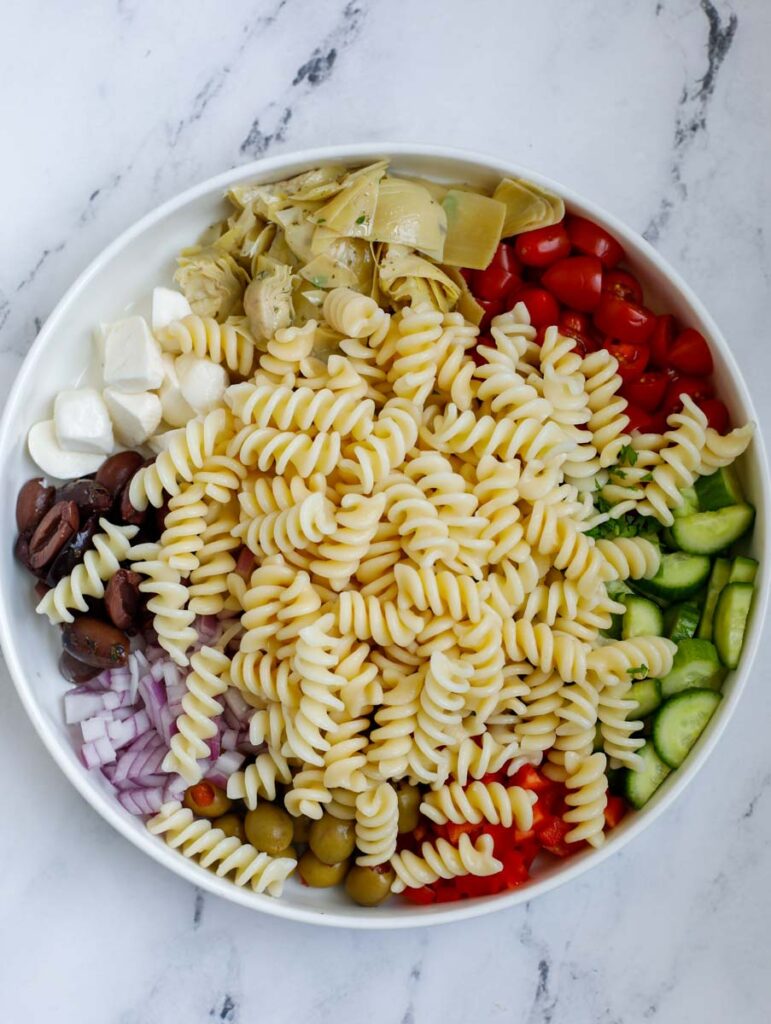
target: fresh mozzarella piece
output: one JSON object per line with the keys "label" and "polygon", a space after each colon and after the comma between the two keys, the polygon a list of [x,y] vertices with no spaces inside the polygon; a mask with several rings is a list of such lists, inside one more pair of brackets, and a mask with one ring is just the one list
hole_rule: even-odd
{"label": "fresh mozzarella piece", "polygon": [[152,294],[152,330],[156,331],[177,320],[182,319],[192,313],[192,309],[186,297],[178,291],[163,287],[155,287]]}
{"label": "fresh mozzarella piece", "polygon": [[54,424],[59,446],[66,451],[110,454],[114,447],[112,426],[106,405],[99,393],[93,387],[60,391],[56,397],[54,405]]}
{"label": "fresh mozzarella piece", "polygon": [[200,359],[192,353],[180,355],[175,361],[175,367],[183,397],[198,414],[210,411],[222,402],[225,390],[228,385],[227,371],[221,366],[208,359]]}
{"label": "fresh mozzarella piece", "polygon": [[195,412],[185,399],[182,394],[173,356],[166,353],[162,356],[165,375],[159,392],[163,415],[163,419],[172,427],[182,427],[195,416]]}
{"label": "fresh mozzarella piece", "polygon": [[61,479],[79,478],[96,472],[104,460],[103,453],[87,452],[73,452],[62,449],[58,442],[53,420],[46,420],[33,425],[28,434],[28,446],[31,456],[46,476]]}
{"label": "fresh mozzarella piece", "polygon": [[132,447],[143,444],[156,430],[161,420],[162,414],[161,402],[158,396],[150,391],[134,394],[124,393],[108,387],[103,393],[105,402],[113,423],[117,439],[125,446]]}
{"label": "fresh mozzarella piece", "polygon": [[103,375],[105,358],[105,346],[107,335],[110,329],[111,325],[105,322],[101,322],[93,329],[93,342],[96,361],[100,375]]}
{"label": "fresh mozzarella piece", "polygon": [[137,315],[111,324],[105,342],[104,381],[106,386],[128,393],[136,393],[159,388],[163,379],[163,365],[160,348],[145,320]]}

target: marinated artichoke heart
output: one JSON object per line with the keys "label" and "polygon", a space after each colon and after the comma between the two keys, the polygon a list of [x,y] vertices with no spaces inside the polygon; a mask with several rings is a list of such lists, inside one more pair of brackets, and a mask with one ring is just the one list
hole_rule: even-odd
{"label": "marinated artichoke heart", "polygon": [[372,229],[379,197],[379,186],[385,174],[387,163],[382,161],[351,173],[344,178],[336,195],[309,216],[316,225],[325,226],[341,235],[363,238],[369,237]]}
{"label": "marinated artichoke heart", "polygon": [[506,206],[506,215],[502,230],[503,238],[538,228],[549,226],[561,220],[564,216],[564,203],[560,197],[526,180],[503,178],[493,194],[493,199],[500,201]]}
{"label": "marinated artichoke heart", "polygon": [[229,316],[241,312],[244,292],[249,280],[247,273],[229,253],[215,245],[204,248],[196,246],[183,250],[178,260],[179,266],[174,276],[195,313],[201,316],[212,317],[222,322]]}
{"label": "marinated artichoke heart", "polygon": [[380,183],[377,206],[375,213],[373,228],[369,236],[371,240],[413,247],[438,261],[442,261],[447,228],[447,218],[443,208],[424,187],[404,179],[385,177]]}
{"label": "marinated artichoke heart", "polygon": [[283,264],[272,263],[265,257],[261,257],[261,267],[244,294],[243,304],[252,334],[257,339],[271,339],[279,329],[290,326],[293,320],[292,287],[292,272],[290,267]]}
{"label": "marinated artichoke heart", "polygon": [[499,243],[508,208],[501,202],[477,193],[452,189],[447,192],[442,202],[447,218],[447,236],[444,249],[443,262],[449,265],[481,270],[485,269],[492,259]]}
{"label": "marinated artichoke heart", "polygon": [[379,267],[379,283],[381,291],[397,306],[411,304],[415,306],[427,302],[435,309],[446,312],[455,307],[461,292],[459,286],[438,266],[401,245],[387,245],[384,250]]}

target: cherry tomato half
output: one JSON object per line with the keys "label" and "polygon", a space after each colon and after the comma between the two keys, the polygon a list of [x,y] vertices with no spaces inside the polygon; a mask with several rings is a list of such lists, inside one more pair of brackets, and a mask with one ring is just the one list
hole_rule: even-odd
{"label": "cherry tomato half", "polygon": [[593,256],[577,256],[560,259],[546,270],[542,277],[542,283],[559,301],[572,308],[583,312],[594,310],[600,300],[602,285],[602,265],[599,259]]}
{"label": "cherry tomato half", "polygon": [[693,376],[709,376],[713,370],[713,360],[707,341],[700,332],[689,327],[677,335],[669,350],[669,366],[685,374]]}
{"label": "cherry tomato half", "polygon": [[653,412],[658,409],[664,399],[670,380],[666,372],[656,371],[650,371],[643,374],[637,379],[628,381],[621,387],[621,393],[624,398],[648,412]]}
{"label": "cherry tomato half", "polygon": [[624,382],[640,379],[645,370],[648,362],[649,352],[645,345],[632,344],[611,338],[605,341],[602,347],[612,354],[618,361],[618,373]]}
{"label": "cherry tomato half", "polygon": [[681,395],[686,394],[700,407],[704,401],[714,398],[714,388],[708,379],[701,377],[680,377],[670,382],[662,407],[662,411],[666,417],[682,409]]}
{"label": "cherry tomato half", "polygon": [[491,319],[503,312],[504,307],[504,300],[499,298],[493,299],[485,299],[477,296],[476,300],[485,312],[483,317],[479,325],[481,332],[486,332],[489,328]]}
{"label": "cherry tomato half", "polygon": [[535,267],[545,267],[570,254],[571,245],[563,223],[558,223],[553,225],[523,233],[516,237],[515,253],[523,265]]}
{"label": "cherry tomato half", "polygon": [[635,430],[643,433],[647,433],[654,430],[654,421],[651,413],[630,402],[625,410],[625,415],[629,418],[629,423],[626,429],[630,432]]}
{"label": "cherry tomato half", "polygon": [[601,261],[604,268],[611,269],[617,265],[623,258],[625,254],[621,245],[610,233],[589,219],[574,215],[567,218],[566,228],[570,241],[575,249],[584,254],[597,257]]}
{"label": "cherry tomato half", "polygon": [[521,266],[515,254],[513,245],[501,241],[498,246],[492,260],[485,270],[472,272],[470,280],[470,288],[477,299],[491,300],[502,299],[519,284]]}
{"label": "cherry tomato half", "polygon": [[659,369],[666,369],[669,365],[669,353],[677,331],[676,318],[668,314],[658,316],[650,339],[651,359],[651,365]]}
{"label": "cherry tomato half", "polygon": [[537,328],[545,328],[558,323],[560,309],[558,303],[551,293],[542,288],[526,287],[515,293],[515,301],[524,303],[527,308],[532,325]]}
{"label": "cherry tomato half", "polygon": [[720,434],[725,434],[730,428],[730,416],[727,408],[721,400],[713,398],[700,401],[699,405],[706,416],[708,421],[708,425]]}
{"label": "cherry tomato half", "polygon": [[643,290],[638,280],[628,271],[616,269],[604,273],[602,288],[603,292],[608,292],[628,301],[638,304],[642,304],[643,298]]}
{"label": "cherry tomato half", "polygon": [[644,307],[621,298],[616,295],[604,292],[594,314],[594,322],[598,329],[611,337],[630,344],[647,344],[656,325],[656,316]]}

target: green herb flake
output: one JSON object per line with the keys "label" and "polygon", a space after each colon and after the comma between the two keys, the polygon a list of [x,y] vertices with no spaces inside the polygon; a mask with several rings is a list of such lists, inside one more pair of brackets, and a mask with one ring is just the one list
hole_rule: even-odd
{"label": "green herb flake", "polygon": [[358,225],[364,224],[366,220],[366,216],[367,215],[363,214],[356,219],[355,223]]}
{"label": "green herb flake", "polygon": [[620,451],[618,461],[620,463],[625,463],[631,466],[636,465],[638,458],[638,454],[631,444],[626,444]]}
{"label": "green herb flake", "polygon": [[647,677],[649,670],[647,665],[641,664],[640,666],[627,668],[627,673],[633,678],[643,679]]}

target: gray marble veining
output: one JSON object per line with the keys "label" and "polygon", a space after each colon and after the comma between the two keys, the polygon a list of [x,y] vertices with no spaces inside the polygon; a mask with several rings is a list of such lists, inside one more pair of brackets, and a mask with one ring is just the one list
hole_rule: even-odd
{"label": "gray marble veining", "polygon": [[[605,205],[654,241],[705,299],[731,341],[755,398],[763,430],[771,424],[767,298],[771,274],[768,168],[771,163],[771,8],[765,0],[424,0],[329,0],[236,0],[223,4],[27,0],[3,6],[4,72],[0,93],[6,149],[0,177],[0,393],[5,394],[32,338],[68,284],[99,250],[143,212],[208,175],[267,153],[336,141],[399,139],[467,146],[529,164]],[[571,885],[511,912],[431,931],[364,934],[314,929],[253,914],[191,888],[131,848],[80,800],[39,744],[3,669],[0,678],[0,773],[5,782],[0,869],[0,989],[4,1020],[123,1024],[294,1022],[450,1024],[472,1021],[572,1024],[767,1022],[771,986],[767,921],[771,907],[771,774],[768,750],[771,693],[763,676],[771,654],[769,638],[740,708],[714,755],[677,805],[621,854]]]}

